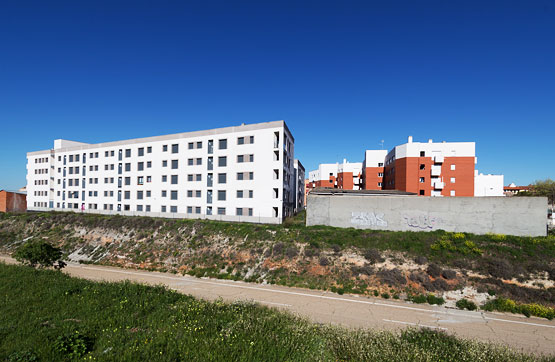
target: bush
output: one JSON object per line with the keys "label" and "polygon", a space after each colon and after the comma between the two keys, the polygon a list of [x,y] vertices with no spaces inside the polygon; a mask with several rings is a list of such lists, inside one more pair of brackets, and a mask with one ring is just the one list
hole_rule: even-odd
{"label": "bush", "polygon": [[319,259],[319,264],[322,266],[328,266],[330,263],[328,258],[323,256]]}
{"label": "bush", "polygon": [[486,264],[487,272],[492,276],[496,278],[507,279],[512,279],[514,267],[507,261],[502,259],[497,258],[487,259]]}
{"label": "bush", "polygon": [[406,284],[406,278],[402,272],[400,270],[396,269],[382,269],[384,270],[380,270],[377,274],[378,277],[382,282],[391,286],[401,286]]}
{"label": "bush", "polygon": [[66,264],[61,259],[62,254],[61,250],[42,240],[33,239],[18,247],[12,256],[18,261],[33,267],[50,267],[54,266],[59,269],[63,268]]}
{"label": "bush", "polygon": [[428,259],[426,257],[422,256],[418,256],[414,259],[415,263],[422,265],[426,264],[428,261]]}
{"label": "bush", "polygon": [[439,266],[435,264],[430,264],[426,270],[427,274],[434,278],[438,278],[440,276],[441,270]]}
{"label": "bush", "polygon": [[457,278],[456,277],[456,272],[452,270],[446,269],[442,271],[441,274],[442,277],[449,280]]}
{"label": "bush", "polygon": [[360,274],[369,276],[373,275],[375,271],[373,267],[368,263],[364,263],[366,264],[363,266],[356,266],[356,265],[351,267],[351,271],[355,276]]}
{"label": "bush", "polygon": [[507,298],[499,297],[495,299],[489,301],[481,308],[487,311],[494,311],[508,312],[522,314],[526,315],[528,317],[532,315],[535,316],[552,320],[555,316],[555,308],[553,308],[533,303],[529,304],[521,304]]}
{"label": "bush", "polygon": [[385,260],[382,256],[380,252],[376,249],[368,249],[364,251],[364,257],[372,264],[382,262]]}
{"label": "bush", "polygon": [[407,296],[407,300],[413,302],[413,303],[422,304],[427,302],[427,298],[425,295],[421,294],[416,294],[418,295],[409,295]]}
{"label": "bush", "polygon": [[72,333],[61,336],[57,338],[54,344],[54,349],[58,352],[70,359],[81,358],[92,349],[92,340],[77,330]]}
{"label": "bush", "polygon": [[472,311],[477,309],[477,305],[473,302],[466,299],[461,299],[456,302],[456,307],[460,309],[466,309]]}
{"label": "bush", "polygon": [[389,299],[390,297],[389,293],[385,292],[386,293],[383,293],[382,292],[381,297],[385,299]]}
{"label": "bush", "polygon": [[298,255],[298,250],[293,246],[287,248],[285,253],[288,258],[293,258]]}
{"label": "bush", "polygon": [[427,302],[432,305],[441,305],[445,303],[445,300],[441,297],[437,297],[433,294],[428,294],[428,296],[426,298]]}

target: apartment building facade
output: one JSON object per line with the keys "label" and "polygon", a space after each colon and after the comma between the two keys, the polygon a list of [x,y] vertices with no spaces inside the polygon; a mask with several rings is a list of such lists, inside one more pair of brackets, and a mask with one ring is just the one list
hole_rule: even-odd
{"label": "apartment building facade", "polygon": [[362,163],[352,163],[344,159],[342,163],[328,164],[320,164],[318,170],[316,170],[309,172],[309,188],[323,187],[344,189],[351,190],[357,190],[361,189],[361,183]]}
{"label": "apartment building facade", "polygon": [[[309,182],[311,188],[318,187],[325,187],[349,189],[378,190],[395,190],[409,192],[422,196],[502,196],[503,175],[486,175],[475,173],[475,165],[477,161],[474,142],[434,142],[430,140],[426,142],[414,142],[409,135],[407,143],[396,146],[389,151],[385,150],[366,150],[361,168],[360,185],[352,184],[339,181],[339,164],[337,164],[337,174],[332,179],[332,164],[321,164],[318,170],[309,173],[310,177]],[[329,170],[329,181],[324,176],[328,175]]]}
{"label": "apartment building facade", "polygon": [[208,130],[96,144],[92,144],[63,140],[55,140],[53,149],[27,153],[27,206],[29,210],[70,210],[82,212],[186,218],[202,218],[233,221],[279,223],[294,212],[297,186],[294,169],[294,139],[284,120]]}
{"label": "apartment building facade", "polygon": [[296,186],[294,204],[294,212],[296,213],[304,209],[305,205],[305,169],[301,162],[296,158],[294,161],[294,170]]}

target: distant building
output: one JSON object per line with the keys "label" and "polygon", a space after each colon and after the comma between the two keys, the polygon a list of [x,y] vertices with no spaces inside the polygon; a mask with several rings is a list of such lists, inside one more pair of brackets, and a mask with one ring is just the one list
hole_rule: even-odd
{"label": "distant building", "polygon": [[530,185],[528,186],[517,186],[516,184],[512,183],[507,186],[503,187],[504,194],[507,196],[513,196],[521,192],[526,192],[530,191],[531,187]]}
{"label": "distant building", "polygon": [[9,191],[5,190],[0,190],[0,212],[25,212],[27,209],[26,193]]}
{"label": "distant building", "polygon": [[355,190],[395,190],[408,192],[423,196],[503,196],[503,175],[483,175],[475,172],[476,159],[474,142],[434,142],[430,139],[426,142],[413,142],[412,136],[409,135],[407,143],[396,146],[388,152],[387,150],[366,150],[363,163],[347,163],[345,159],[343,164],[321,164],[318,169],[309,173],[310,188],[321,187]]}
{"label": "distant building", "polygon": [[296,184],[296,190],[294,196],[294,212],[296,213],[304,209],[305,201],[305,169],[301,162],[297,158],[294,161],[294,177]]}

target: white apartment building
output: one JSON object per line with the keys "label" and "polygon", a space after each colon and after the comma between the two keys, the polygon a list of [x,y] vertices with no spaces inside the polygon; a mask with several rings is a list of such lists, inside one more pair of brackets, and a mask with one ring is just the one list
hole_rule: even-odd
{"label": "white apartment building", "polygon": [[59,210],[111,214],[156,216],[180,218],[202,218],[219,220],[273,223],[280,223],[285,216],[293,215],[295,195],[297,188],[294,169],[294,138],[283,120],[239,126],[95,144],[90,144],[64,140],[55,140],[53,149],[27,153],[27,210]]}
{"label": "white apartment building", "polygon": [[294,200],[294,212],[296,213],[304,209],[305,185],[305,169],[301,162],[297,159],[294,160],[294,165],[295,179],[297,184],[296,189]]}
{"label": "white apartment building", "polygon": [[504,185],[504,175],[495,175],[489,174],[485,175],[475,170],[474,192],[474,196],[479,197],[490,197],[494,196],[497,197],[501,196],[505,196],[503,191]]}

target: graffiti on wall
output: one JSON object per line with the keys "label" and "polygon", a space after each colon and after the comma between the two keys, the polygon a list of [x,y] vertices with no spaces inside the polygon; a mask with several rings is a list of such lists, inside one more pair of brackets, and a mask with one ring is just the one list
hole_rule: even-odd
{"label": "graffiti on wall", "polygon": [[384,218],[384,213],[364,212],[351,212],[351,223],[356,225],[367,226],[376,226],[385,227],[388,225]]}
{"label": "graffiti on wall", "polygon": [[407,225],[412,228],[425,229],[433,229],[439,225],[442,221],[441,218],[435,217],[431,217],[427,215],[419,215],[415,216],[403,215],[403,218]]}

